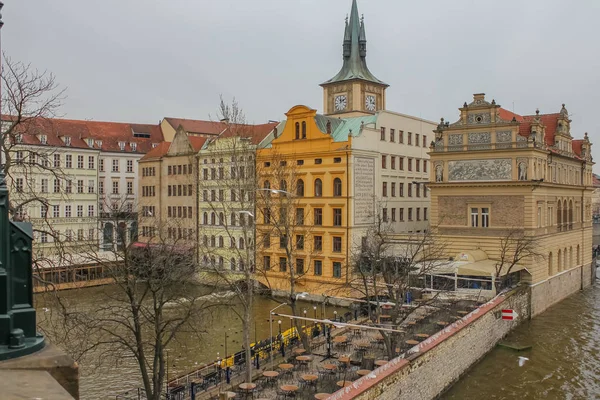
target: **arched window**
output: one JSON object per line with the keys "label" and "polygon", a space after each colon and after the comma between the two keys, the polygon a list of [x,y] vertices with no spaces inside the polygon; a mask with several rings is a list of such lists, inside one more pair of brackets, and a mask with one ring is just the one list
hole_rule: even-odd
{"label": "arched window", "polygon": [[240,236],[238,243],[239,241],[239,249],[244,249],[244,239],[241,237]]}
{"label": "arched window", "polygon": [[302,179],[298,179],[296,188],[296,192],[297,196],[304,196],[304,182]]}
{"label": "arched window", "polygon": [[211,215],[211,225],[215,225],[216,223],[216,216],[215,212],[212,212]]}
{"label": "arched window", "polygon": [[563,230],[568,230],[569,223],[568,216],[568,205],[567,200],[564,200],[563,203],[562,207],[563,211],[562,222],[563,220]]}
{"label": "arched window", "polygon": [[230,218],[231,222],[230,225],[232,226],[236,226],[236,214],[234,213],[232,213]]}
{"label": "arched window", "polygon": [[302,139],[306,139],[306,123],[304,120],[302,123]]}
{"label": "arched window", "polygon": [[236,262],[235,258],[231,258],[230,263],[230,267],[231,271],[235,271],[236,269]]}
{"label": "arched window", "polygon": [[573,262],[573,250],[572,245],[569,249],[569,268],[573,268],[574,267]]}
{"label": "arched window", "polygon": [[211,256],[210,260],[211,262],[211,267],[213,267],[213,269],[216,265],[216,261],[215,256]]}
{"label": "arched window", "polygon": [[222,212],[220,212],[219,215],[219,225],[223,226],[224,225],[225,225],[224,213]]}
{"label": "arched window", "polygon": [[214,248],[216,245],[215,236],[213,235],[212,234],[210,242],[210,246]]}
{"label": "arched window", "polygon": [[565,270],[569,268],[568,261],[568,257],[567,259],[568,254],[567,253],[567,249],[565,248],[563,252],[563,259],[564,257],[563,264],[563,270]]}
{"label": "arched window", "polygon": [[219,248],[223,248],[224,246],[224,240],[222,236],[219,236],[218,242],[219,244]]}
{"label": "arched window", "polygon": [[223,269],[224,265],[224,260],[222,256],[219,256],[219,263],[218,265],[219,269]]}
{"label": "arched window", "polygon": [[230,247],[232,248],[236,248],[236,243],[235,238],[231,237],[230,240]]}
{"label": "arched window", "polygon": [[335,178],[333,182],[334,190],[334,196],[338,197],[342,196],[342,182],[340,178]]}
{"label": "arched window", "polygon": [[240,271],[244,271],[245,269],[245,264],[243,259],[240,259],[239,262],[239,267]]}
{"label": "arched window", "polygon": [[569,230],[572,230],[573,228],[573,215],[574,217],[573,210],[573,202],[571,199],[569,202],[568,219],[569,217]]}
{"label": "arched window", "polygon": [[314,196],[317,197],[322,197],[322,183],[321,179],[317,178],[314,183]]}
{"label": "arched window", "polygon": [[552,252],[550,252],[548,258],[548,275],[550,276],[554,275],[553,264],[553,256]]}
{"label": "arched window", "polygon": [[285,191],[287,191],[287,183],[283,178],[280,182],[280,190]]}
{"label": "arched window", "polygon": [[208,225],[208,214],[209,213],[205,212],[203,214],[203,223],[204,225]]}
{"label": "arched window", "polygon": [[295,125],[295,138],[296,140],[300,139],[300,126],[299,122],[296,122]]}
{"label": "arched window", "polygon": [[557,256],[558,265],[558,272],[561,272],[562,270],[562,262],[561,251],[559,248],[558,253],[558,258]]}
{"label": "arched window", "polygon": [[204,266],[208,266],[208,261],[209,263],[208,259],[209,260],[207,255],[204,255],[203,258],[203,262]]}

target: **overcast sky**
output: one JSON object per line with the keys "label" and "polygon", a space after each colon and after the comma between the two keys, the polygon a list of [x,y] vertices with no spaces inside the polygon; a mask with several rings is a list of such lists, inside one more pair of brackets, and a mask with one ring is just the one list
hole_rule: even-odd
{"label": "overcast sky", "polygon": [[[250,122],[285,119],[284,113],[297,104],[305,104],[322,111],[322,89],[317,85],[335,75],[341,66],[344,17],[350,12],[351,0],[4,0],[2,39],[2,49],[13,58],[53,72],[69,94],[62,111],[67,118],[156,123],[164,116],[205,119],[215,115],[220,93],[229,99],[235,95]],[[359,12],[364,15],[368,42],[368,65],[375,76],[391,85],[387,92],[387,109],[436,121],[442,116],[454,122],[464,101],[471,101],[473,93],[484,92],[507,109],[523,114],[558,112],[564,102],[573,118],[572,133],[581,138],[586,130],[597,144],[594,155],[600,161],[600,34],[597,27],[600,16],[600,0],[506,0],[502,1],[462,0],[426,0],[420,1],[358,0]]]}

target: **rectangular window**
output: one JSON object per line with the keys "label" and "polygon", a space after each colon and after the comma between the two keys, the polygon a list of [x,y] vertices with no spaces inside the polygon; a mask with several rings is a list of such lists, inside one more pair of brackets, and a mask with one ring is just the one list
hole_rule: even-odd
{"label": "rectangular window", "polygon": [[424,135],[422,136],[423,146],[425,149],[427,146],[427,137],[428,136]]}
{"label": "rectangular window", "polygon": [[133,181],[127,181],[127,194],[131,195],[132,193],[133,195]]}
{"label": "rectangular window", "polygon": [[481,226],[485,228],[489,227],[489,221],[490,217],[489,212],[489,208],[482,208],[481,211]]}
{"label": "rectangular window", "polygon": [[427,160],[423,160],[423,172],[427,173],[427,162],[428,164]]}
{"label": "rectangular window", "polygon": [[386,155],[382,155],[381,161],[382,163],[382,169],[386,169],[387,167],[387,157]]}
{"label": "rectangular window", "polygon": [[133,172],[133,160],[127,160],[127,172],[129,173]]}
{"label": "rectangular window", "polygon": [[56,179],[54,179],[54,193],[59,193],[60,191],[60,180]]}
{"label": "rectangular window", "polygon": [[286,248],[287,244],[287,235],[284,234],[280,236],[280,248]]}
{"label": "rectangular window", "polygon": [[387,197],[387,182],[383,182],[382,185],[382,195],[383,197]]}
{"label": "rectangular window", "polygon": [[423,209],[423,218],[426,222],[428,219],[428,208],[426,207],[424,208]]}
{"label": "rectangular window", "polygon": [[322,226],[323,224],[323,215],[322,208],[315,208],[314,211],[314,225],[318,226]]}
{"label": "rectangular window", "polygon": [[119,172],[119,160],[117,159],[113,159],[112,162],[112,172]]}
{"label": "rectangular window", "polygon": [[65,165],[66,163],[66,168],[72,168],[72,155],[68,154],[65,157],[66,160]]}
{"label": "rectangular window", "polygon": [[88,156],[88,169],[94,169],[95,167],[95,157],[93,156]]}
{"label": "rectangular window", "polygon": [[98,182],[99,194],[104,194],[104,183],[103,181],[100,181]]}
{"label": "rectangular window", "polygon": [[294,271],[298,274],[304,274],[304,259],[296,259],[296,271]]}
{"label": "rectangular window", "polygon": [[24,179],[22,178],[16,178],[15,183],[17,193],[18,192],[23,192],[24,183]]}
{"label": "rectangular window", "polygon": [[337,253],[341,253],[342,249],[342,238],[340,237],[334,237],[332,238],[333,246],[333,252]]}
{"label": "rectangular window", "polygon": [[412,185],[413,187],[412,183],[408,183],[408,197],[412,197]]}
{"label": "rectangular window", "polygon": [[58,218],[60,217],[60,213],[59,212],[60,208],[59,205],[53,205],[53,216],[54,218]]}
{"label": "rectangular window", "polygon": [[421,210],[420,208],[416,208],[416,217],[417,221],[420,221],[421,219]]}
{"label": "rectangular window", "polygon": [[391,208],[391,220],[392,222],[396,222],[396,208]]}
{"label": "rectangular window", "polygon": [[420,161],[419,159],[415,159],[415,166],[416,172],[420,172]]}
{"label": "rectangular window", "polygon": [[60,168],[60,154],[54,154],[53,157],[53,167],[56,168]]}
{"label": "rectangular window", "polygon": [[415,187],[416,197],[420,197],[420,189],[421,185],[418,183],[414,185],[416,186]]}
{"label": "rectangular window", "polygon": [[84,156],[82,155],[78,155],[77,158],[77,168],[79,169],[83,169],[84,167]]}
{"label": "rectangular window", "polygon": [[322,240],[322,236],[314,236],[314,250],[317,251],[322,251],[322,245],[323,241]]}
{"label": "rectangular window", "polygon": [[382,211],[382,218],[383,222],[388,222],[388,210],[387,208],[383,208]]}
{"label": "rectangular window", "polygon": [[303,224],[304,226],[304,208],[297,208],[296,211],[296,225],[302,226]]}
{"label": "rectangular window", "polygon": [[78,180],[77,183],[77,193],[80,194],[84,193],[84,181],[82,180]]}
{"label": "rectangular window", "polygon": [[315,159],[315,164],[320,165],[318,164],[322,164],[322,159],[318,158],[320,159]]}
{"label": "rectangular window", "polygon": [[399,157],[399,170],[403,171],[404,169],[404,157]]}
{"label": "rectangular window", "polygon": [[413,220],[413,208],[408,208],[408,220],[411,221]]}
{"label": "rectangular window", "polygon": [[399,219],[402,223],[404,220],[404,208],[399,208]]}
{"label": "rectangular window", "polygon": [[342,272],[342,266],[341,262],[333,262],[333,277],[336,278],[341,278]]}
{"label": "rectangular window", "polygon": [[391,161],[391,169],[394,170],[396,169],[396,157],[394,156],[392,156],[390,157]]}
{"label": "rectangular window", "polygon": [[408,144],[407,142],[408,145],[412,145],[412,133],[410,132],[408,132],[408,142],[407,140]]}
{"label": "rectangular window", "polygon": [[100,172],[104,172],[104,159],[99,159],[99,170]]}
{"label": "rectangular window", "polygon": [[94,217],[94,205],[89,205],[88,208],[88,217]]}
{"label": "rectangular window", "polygon": [[112,193],[115,194],[119,194],[119,181],[117,180],[113,181],[112,182]]}
{"label": "rectangular window", "polygon": [[280,272],[286,272],[287,270],[287,259],[283,257],[280,257],[279,260],[279,268]]}
{"label": "rectangular window", "polygon": [[399,129],[398,135],[399,139],[399,143],[404,143],[404,131],[400,130]]}
{"label": "rectangular window", "polygon": [[385,141],[386,137],[386,129],[385,127],[381,127],[381,132],[380,139],[381,141]]}
{"label": "rectangular window", "polygon": [[315,260],[314,263],[314,275],[317,276],[321,276],[322,274],[322,261],[320,260]]}
{"label": "rectangular window", "polygon": [[404,197],[404,183],[400,183],[399,186],[399,195],[400,197]]}
{"label": "rectangular window", "polygon": [[420,136],[419,134],[415,134],[415,145],[418,146],[420,145]]}
{"label": "rectangular window", "polygon": [[271,268],[271,260],[270,256],[264,256],[263,259],[263,267],[265,271],[269,271]]}
{"label": "rectangular window", "polygon": [[72,193],[72,181],[67,179],[65,187],[65,192],[68,193]]}
{"label": "rectangular window", "polygon": [[395,131],[394,129],[390,129],[390,142],[395,142]]}
{"label": "rectangular window", "polygon": [[471,218],[471,227],[478,227],[479,223],[478,224],[479,218],[479,209],[477,208],[471,208],[471,214],[470,212]]}
{"label": "rectangular window", "polygon": [[47,193],[48,191],[48,179],[44,178],[41,181],[41,192],[43,193]]}
{"label": "rectangular window", "polygon": [[304,235],[296,235],[296,248],[299,250],[303,250],[304,248]]}
{"label": "rectangular window", "polygon": [[408,164],[408,171],[412,171],[412,159],[410,158],[407,160]]}
{"label": "rectangular window", "polygon": [[77,205],[77,217],[83,217],[83,205]]}
{"label": "rectangular window", "polygon": [[396,197],[396,184],[397,183],[393,182],[391,184],[391,197]]}
{"label": "rectangular window", "polygon": [[342,226],[342,209],[338,208],[334,208],[333,211],[333,226]]}
{"label": "rectangular window", "polygon": [[65,218],[70,218],[71,216],[71,205],[66,205],[65,208]]}

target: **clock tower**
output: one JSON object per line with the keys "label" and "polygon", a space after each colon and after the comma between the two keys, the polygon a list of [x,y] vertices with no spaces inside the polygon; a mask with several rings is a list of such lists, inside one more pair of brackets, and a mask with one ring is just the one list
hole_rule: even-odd
{"label": "clock tower", "polygon": [[349,117],[372,114],[385,108],[385,90],[389,85],[379,80],[369,71],[366,61],[366,52],[367,44],[364,23],[364,18],[359,20],[357,1],[353,0],[350,19],[346,18],[343,46],[343,65],[338,74],[331,79],[321,84],[324,92],[324,114],[343,117]]}

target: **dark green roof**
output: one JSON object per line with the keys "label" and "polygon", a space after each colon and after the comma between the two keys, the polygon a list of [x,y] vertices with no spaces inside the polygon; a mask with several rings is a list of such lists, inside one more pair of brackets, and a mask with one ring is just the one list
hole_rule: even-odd
{"label": "dark green roof", "polygon": [[364,25],[364,21],[359,19],[358,10],[356,0],[353,0],[350,21],[346,20],[343,47],[343,65],[338,74],[331,79],[323,83],[322,85],[356,79],[359,79],[385,85],[388,85],[375,77],[369,70],[366,63],[366,37]]}
{"label": "dark green roof", "polygon": [[345,118],[344,119],[326,116],[319,114],[315,115],[315,121],[320,130],[324,133],[327,133],[327,122],[331,122],[331,135],[334,142],[346,142],[350,136],[354,137],[359,136],[362,132],[362,127],[376,123],[377,119],[377,115],[369,115],[357,117]]}

